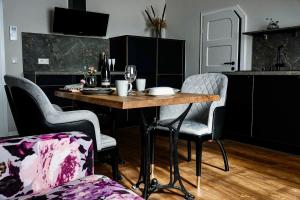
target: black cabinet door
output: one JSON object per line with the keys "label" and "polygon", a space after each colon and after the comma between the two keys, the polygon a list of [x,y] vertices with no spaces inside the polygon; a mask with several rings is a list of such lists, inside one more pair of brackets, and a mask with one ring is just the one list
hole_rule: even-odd
{"label": "black cabinet door", "polygon": [[131,36],[133,37],[128,37],[128,64],[131,65],[136,65],[137,69],[137,77],[147,78],[147,76],[152,76],[156,74],[156,53],[157,43],[155,38],[137,37],[135,37]]}
{"label": "black cabinet door", "polygon": [[[137,78],[146,78],[146,87],[164,86],[168,86],[177,88],[181,88],[184,76],[185,50],[185,42],[181,40],[163,39],[151,38],[147,37],[131,36],[126,35],[114,38],[110,38],[110,54],[111,58],[116,58],[116,70],[120,71],[124,71],[124,69],[127,64],[132,65],[136,65],[137,69]],[[126,113],[126,119],[123,124],[131,125],[133,124],[137,124],[139,120],[139,115],[136,110],[128,110]],[[156,115],[156,108],[150,108],[145,111],[146,118],[152,121],[153,117]]]}
{"label": "black cabinet door", "polygon": [[133,36],[119,36],[121,37],[111,38],[110,41],[110,54],[111,58],[115,58],[116,62],[115,71],[124,71],[126,65],[135,65],[137,68],[137,78],[147,78],[147,87],[152,87],[156,86],[157,56],[157,38],[152,38]]}
{"label": "black cabinet door", "polygon": [[253,76],[249,76],[229,75],[228,78],[228,86],[227,97],[226,108],[225,131],[225,135],[229,137],[238,138],[246,138],[251,137],[252,115],[252,103],[253,81]]}
{"label": "black cabinet door", "polygon": [[157,85],[158,86],[164,86],[171,87],[179,89],[181,89],[184,79],[183,81],[183,75],[158,75],[157,80],[158,78]]}
{"label": "black cabinet door", "polygon": [[253,105],[254,109],[253,124],[253,134],[254,138],[268,142],[276,148],[278,147],[282,149],[282,147],[292,148],[297,146],[300,147],[300,121],[298,116],[300,112],[300,76],[255,76],[255,81],[254,100]]}
{"label": "black cabinet door", "polygon": [[158,39],[158,74],[180,74],[184,75],[185,49],[185,42],[181,40],[162,39]]}
{"label": "black cabinet door", "polygon": [[125,67],[127,63],[127,41],[126,37],[117,37],[115,38],[111,38],[110,41],[110,58],[114,58],[116,63],[115,64],[114,71],[124,71]]}

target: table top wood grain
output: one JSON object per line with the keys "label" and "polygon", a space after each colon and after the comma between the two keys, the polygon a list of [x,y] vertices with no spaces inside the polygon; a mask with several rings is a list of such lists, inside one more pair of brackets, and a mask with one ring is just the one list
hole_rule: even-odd
{"label": "table top wood grain", "polygon": [[151,107],[156,107],[166,105],[184,104],[206,102],[217,101],[221,98],[217,95],[200,94],[184,93],[178,93],[174,95],[170,96],[151,96],[144,93],[136,92],[135,94],[125,97],[121,97],[114,94],[108,95],[85,95],[79,92],[55,91],[55,96],[67,99],[78,101],[114,108],[121,109],[129,109]]}

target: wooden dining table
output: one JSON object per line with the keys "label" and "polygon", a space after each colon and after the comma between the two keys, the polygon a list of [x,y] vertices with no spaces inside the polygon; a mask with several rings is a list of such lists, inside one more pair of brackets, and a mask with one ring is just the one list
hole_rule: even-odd
{"label": "wooden dining table", "polygon": [[[104,95],[100,94],[88,95],[77,92],[55,91],[55,96],[71,100],[83,102],[116,109],[139,109],[141,114],[140,118],[141,138],[142,145],[141,146],[141,162],[140,175],[137,182],[132,188],[139,188],[140,184],[144,184],[143,196],[146,200],[151,193],[161,189],[169,189],[173,188],[178,189],[184,194],[185,199],[192,199],[195,197],[187,191],[182,183],[178,165],[178,159],[177,144],[180,127],[182,122],[188,113],[193,103],[218,101],[221,98],[217,95],[185,93],[176,93],[175,95],[165,96],[151,96],[142,92],[135,92],[131,95],[124,97],[117,96],[116,94]],[[151,171],[150,168],[150,148],[151,134],[158,124],[160,126],[164,126],[170,129],[170,135],[173,139],[171,144],[172,148],[172,159],[170,159],[170,171],[175,172],[170,174],[170,183],[166,185],[160,185],[157,179],[150,180]],[[160,124],[156,122],[148,123],[145,119],[143,112],[143,108],[156,107],[170,105],[176,105],[178,104],[187,104],[187,108],[182,114],[168,124]],[[179,186],[175,185],[178,180]]]}

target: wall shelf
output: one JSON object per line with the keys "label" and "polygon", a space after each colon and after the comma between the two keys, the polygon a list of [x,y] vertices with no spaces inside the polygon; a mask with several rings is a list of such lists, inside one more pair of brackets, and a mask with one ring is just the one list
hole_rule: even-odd
{"label": "wall shelf", "polygon": [[266,35],[276,33],[286,33],[290,32],[295,33],[300,30],[300,26],[294,26],[292,27],[287,27],[271,30],[263,30],[259,31],[245,32],[242,34],[247,35],[253,36],[258,35]]}

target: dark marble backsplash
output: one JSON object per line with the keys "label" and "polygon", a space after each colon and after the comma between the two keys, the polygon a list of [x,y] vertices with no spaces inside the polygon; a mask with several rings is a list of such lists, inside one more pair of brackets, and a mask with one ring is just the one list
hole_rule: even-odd
{"label": "dark marble backsplash", "polygon": [[284,63],[284,67],[280,67],[280,71],[300,70],[300,32],[295,33],[276,33],[268,34],[266,39],[261,35],[253,36],[253,47],[252,66],[252,70],[257,71],[265,70],[267,71],[271,71],[276,63],[277,49],[280,45],[283,45],[281,56],[282,56],[282,63]]}
{"label": "dark marble backsplash", "polygon": [[[105,51],[109,57],[109,40],[105,39],[88,37],[64,36],[65,35],[40,34],[34,33],[26,33],[22,32],[23,67],[24,71],[36,71],[59,72],[77,72],[83,70],[83,66],[93,65],[97,67],[99,60],[100,53]],[[42,65],[38,64],[38,58],[49,58],[49,65]]]}

